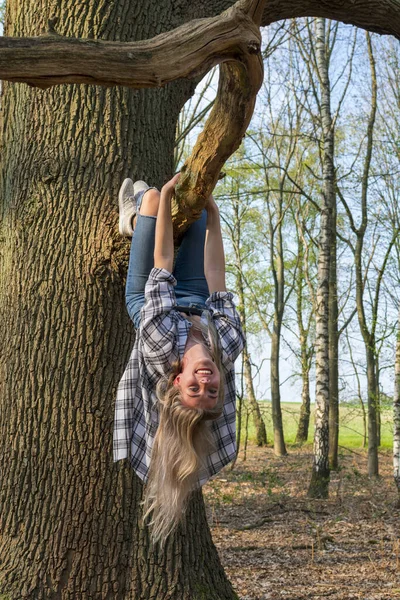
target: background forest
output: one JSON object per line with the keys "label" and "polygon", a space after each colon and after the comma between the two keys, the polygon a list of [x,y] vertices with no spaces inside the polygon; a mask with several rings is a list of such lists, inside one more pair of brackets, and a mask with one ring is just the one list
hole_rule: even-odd
{"label": "background forest", "polygon": [[[400,118],[399,68],[400,52],[398,40],[367,33],[343,24],[322,19],[297,19],[277,24],[264,31],[265,80],[251,125],[240,148],[224,168],[226,175],[214,191],[223,217],[230,289],[234,290],[248,342],[238,369],[239,431],[239,458],[236,467],[206,487],[213,534],[233,582],[244,598],[349,598],[388,599],[399,598],[397,512],[392,513],[396,495],[390,456],[394,449],[394,476],[398,485],[399,431],[396,343],[398,335],[400,252],[399,226]],[[316,327],[318,272],[323,225],[320,217],[328,199],[332,211],[329,284],[330,300],[327,328],[329,332],[329,405],[315,412]],[[208,76],[182,111],[178,127],[175,163],[177,170],[188,153],[211,106],[217,79],[216,71]],[[310,486],[312,465],[322,458],[330,468],[330,492]],[[306,498],[330,496],[326,505],[307,503]],[[380,554],[369,550],[374,544],[380,544]],[[329,444],[320,442],[329,429]]]}
{"label": "background forest", "polygon": [[[340,423],[340,444],[365,448],[368,440],[368,400],[376,411],[377,446],[392,447],[395,353],[399,303],[399,183],[400,149],[398,139],[400,112],[398,42],[392,38],[376,36],[339,23],[312,19],[299,19],[278,24],[264,31],[266,77],[253,119],[242,146],[226,166],[226,176],[215,192],[223,217],[231,287],[235,291],[249,343],[241,370],[244,415],[251,412],[253,440],[266,442],[259,418],[262,412],[271,441],[275,437],[275,451],[285,453],[279,419],[271,414],[271,404],[283,408],[287,443],[311,441],[310,403],[314,403],[316,300],[321,201],[326,192],[324,140],[329,137],[333,146],[330,192],[333,202],[334,221],[331,248],[335,255],[330,277],[335,303],[330,312],[331,350],[331,360],[338,365],[331,374],[331,428]],[[190,150],[192,142],[211,105],[216,75],[207,77],[180,115],[176,154],[177,167]],[[318,48],[316,30],[323,25],[325,48]],[[331,460],[335,466],[337,451],[333,446]],[[336,399],[342,410],[338,419]],[[368,378],[368,366],[375,376]]]}

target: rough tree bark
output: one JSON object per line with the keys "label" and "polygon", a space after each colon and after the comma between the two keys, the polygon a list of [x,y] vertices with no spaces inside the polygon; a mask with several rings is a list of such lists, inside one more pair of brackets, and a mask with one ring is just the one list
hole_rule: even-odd
{"label": "rough tree bark", "polygon": [[330,103],[330,87],[326,56],[325,19],[316,19],[316,57],[318,65],[321,88],[321,115],[323,134],[323,180],[322,187],[319,244],[317,300],[316,313],[316,381],[314,455],[312,476],[308,492],[309,497],[324,498],[328,496],[330,472],[329,465],[329,428],[328,424],[329,404],[329,304],[330,250],[332,235],[332,207],[333,201],[332,194],[335,179],[334,172],[334,148],[329,109]]}
{"label": "rough tree bark", "polygon": [[[131,347],[134,335],[124,307],[123,285],[129,246],[117,234],[116,190],[125,175],[147,179],[159,186],[172,172],[175,127],[180,107],[193,92],[194,83],[182,81],[151,92],[66,85],[45,91],[14,84],[4,84],[2,92],[1,136],[0,335],[1,342],[0,381],[1,386],[0,489],[1,513],[0,561],[1,565],[0,592],[11,599],[78,599],[97,598],[124,600],[140,598],[191,599],[203,598],[232,600],[236,596],[225,576],[207,526],[201,493],[192,502],[185,527],[168,544],[165,552],[151,547],[140,517],[141,483],[126,465],[112,465],[111,439],[115,390]],[[125,40],[147,38],[171,26],[174,2],[148,2],[139,19],[136,5],[124,0],[113,3],[89,0],[85,4],[68,2],[61,9],[59,30],[61,35]],[[43,28],[45,11],[38,11],[36,2],[25,3],[23,12],[17,0],[7,1],[6,34],[14,36],[35,35]],[[55,11],[56,1],[46,9]]]}

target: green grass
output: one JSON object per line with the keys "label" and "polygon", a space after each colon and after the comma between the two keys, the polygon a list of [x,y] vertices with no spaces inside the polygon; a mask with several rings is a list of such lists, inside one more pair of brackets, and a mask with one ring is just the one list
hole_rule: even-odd
{"label": "green grass", "polygon": [[[363,440],[363,427],[362,414],[360,406],[340,405],[339,430],[339,445],[351,448],[362,448]],[[300,403],[294,403],[284,402],[282,405],[282,413],[285,441],[290,444],[295,443],[296,432],[299,419]],[[384,409],[381,414],[382,427],[381,432],[382,437],[381,442],[381,447],[386,448],[391,448],[393,440],[393,414],[391,409]],[[272,425],[271,402],[259,402],[260,407],[267,429],[268,442],[272,441]],[[308,442],[312,444],[314,433],[314,404],[311,408],[312,412],[310,423]],[[255,431],[251,416],[249,418],[249,441],[255,441]],[[245,417],[243,414],[242,423],[242,442],[244,439]]]}

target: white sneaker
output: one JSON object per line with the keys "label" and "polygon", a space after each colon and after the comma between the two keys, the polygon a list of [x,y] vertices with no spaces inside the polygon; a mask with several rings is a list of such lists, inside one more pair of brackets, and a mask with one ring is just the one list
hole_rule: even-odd
{"label": "white sneaker", "polygon": [[140,194],[145,192],[150,187],[143,181],[137,181],[134,185],[131,179],[127,178],[123,182],[119,191],[118,199],[119,205],[119,231],[122,236],[133,236],[133,220],[137,212],[137,203]]}

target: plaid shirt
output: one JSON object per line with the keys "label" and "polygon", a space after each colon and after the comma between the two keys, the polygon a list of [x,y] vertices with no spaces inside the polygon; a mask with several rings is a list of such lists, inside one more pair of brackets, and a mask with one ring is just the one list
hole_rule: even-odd
{"label": "plaid shirt", "polygon": [[[173,362],[182,359],[191,323],[176,310],[172,310],[176,303],[174,288],[176,281],[173,275],[164,269],[153,268],[149,276],[145,290],[145,303],[141,311],[141,321],[130,358],[118,388],[115,411],[114,434],[114,462],[129,456],[134,470],[140,478],[146,481],[150,464],[152,447],[159,421],[155,388],[160,378],[170,374]],[[245,342],[241,327],[239,316],[232,301],[232,292],[214,292],[206,302],[206,307],[210,311],[220,339],[225,379],[225,397],[223,413],[217,420],[211,422],[211,430],[215,445],[215,451],[207,457],[207,466],[200,471],[199,480],[201,485],[236,457],[236,426],[234,361],[242,350]],[[205,322],[205,315],[201,319]]]}

